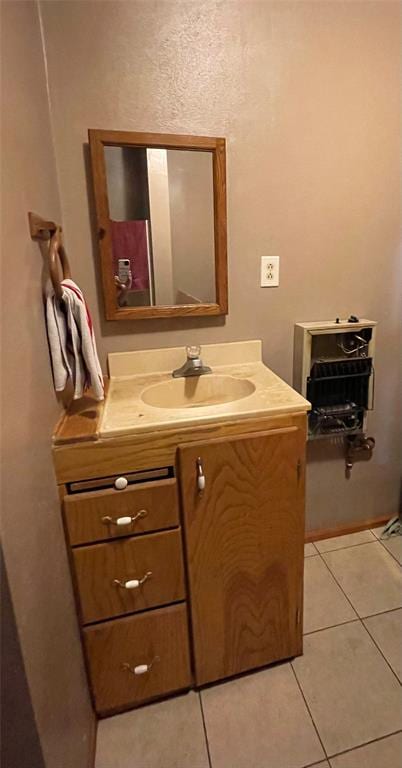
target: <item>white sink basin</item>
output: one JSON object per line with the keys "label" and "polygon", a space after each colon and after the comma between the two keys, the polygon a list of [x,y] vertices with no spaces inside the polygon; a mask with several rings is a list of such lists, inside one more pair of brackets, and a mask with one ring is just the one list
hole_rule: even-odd
{"label": "white sink basin", "polygon": [[168,409],[196,408],[223,404],[240,400],[252,394],[255,390],[255,385],[247,379],[240,379],[225,375],[206,374],[201,376],[174,379],[150,386],[141,393],[141,398],[144,403],[154,407]]}

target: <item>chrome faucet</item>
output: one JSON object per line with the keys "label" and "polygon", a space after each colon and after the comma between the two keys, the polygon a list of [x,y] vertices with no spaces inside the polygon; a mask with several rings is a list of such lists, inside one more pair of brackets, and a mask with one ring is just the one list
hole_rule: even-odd
{"label": "chrome faucet", "polygon": [[175,378],[182,377],[194,377],[210,373],[213,373],[210,367],[204,365],[200,357],[201,347],[199,346],[187,346],[186,349],[187,358],[184,364],[179,368],[173,371],[171,375]]}

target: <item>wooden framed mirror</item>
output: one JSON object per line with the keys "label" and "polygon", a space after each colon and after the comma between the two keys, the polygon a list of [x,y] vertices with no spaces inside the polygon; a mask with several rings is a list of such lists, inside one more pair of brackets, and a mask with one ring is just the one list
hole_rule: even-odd
{"label": "wooden framed mirror", "polygon": [[106,320],[130,320],[140,318],[223,315],[228,313],[227,278],[226,182],[225,139],[221,138],[98,130],[90,129],[88,133],[90,149]]}

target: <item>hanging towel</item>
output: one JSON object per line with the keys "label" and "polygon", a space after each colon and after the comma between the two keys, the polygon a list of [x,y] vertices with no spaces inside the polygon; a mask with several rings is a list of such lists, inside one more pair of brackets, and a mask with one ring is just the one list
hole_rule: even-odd
{"label": "hanging towel", "polygon": [[74,389],[74,399],[80,399],[84,394],[85,390],[91,387],[95,398],[99,400],[104,400],[104,389],[102,373],[98,358],[92,321],[88,308],[81,290],[71,279],[66,279],[61,282],[63,292],[61,301],[57,299],[52,289],[48,290],[46,302],[46,314],[49,344],[53,369],[54,383],[56,391],[63,391],[70,378]]}
{"label": "hanging towel", "polygon": [[73,381],[73,375],[67,347],[67,331],[66,318],[59,302],[54,293],[53,288],[49,285],[46,297],[46,315],[47,331],[51,358],[55,390],[59,392],[64,390],[69,378]]}

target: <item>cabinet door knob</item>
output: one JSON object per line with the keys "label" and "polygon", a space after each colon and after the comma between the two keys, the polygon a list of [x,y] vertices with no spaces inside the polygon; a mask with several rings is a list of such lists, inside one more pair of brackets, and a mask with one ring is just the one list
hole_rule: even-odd
{"label": "cabinet door knob", "polygon": [[160,656],[155,656],[153,660],[148,664],[143,664],[137,665],[133,667],[127,662],[122,664],[122,669],[129,671],[132,675],[141,675],[146,673],[150,671],[155,663],[160,661]]}
{"label": "cabinet door knob", "polygon": [[115,518],[111,518],[110,516],[106,516],[102,517],[102,523],[106,525],[110,525],[123,526],[130,525],[139,519],[146,517],[149,511],[142,509],[137,513],[133,516],[126,516]]}
{"label": "cabinet door knob", "polygon": [[121,490],[125,489],[128,485],[128,481],[127,478],[123,477],[119,477],[115,479],[114,485],[117,490]]}
{"label": "cabinet door knob", "polygon": [[115,585],[129,590],[138,588],[148,580],[152,576],[152,572],[148,571],[141,579],[131,579],[126,581],[122,581],[114,578],[113,582]]}
{"label": "cabinet door knob", "polygon": [[200,494],[204,491],[206,483],[205,475],[203,470],[202,461],[200,457],[198,457],[196,461],[197,469],[197,482],[198,490]]}

